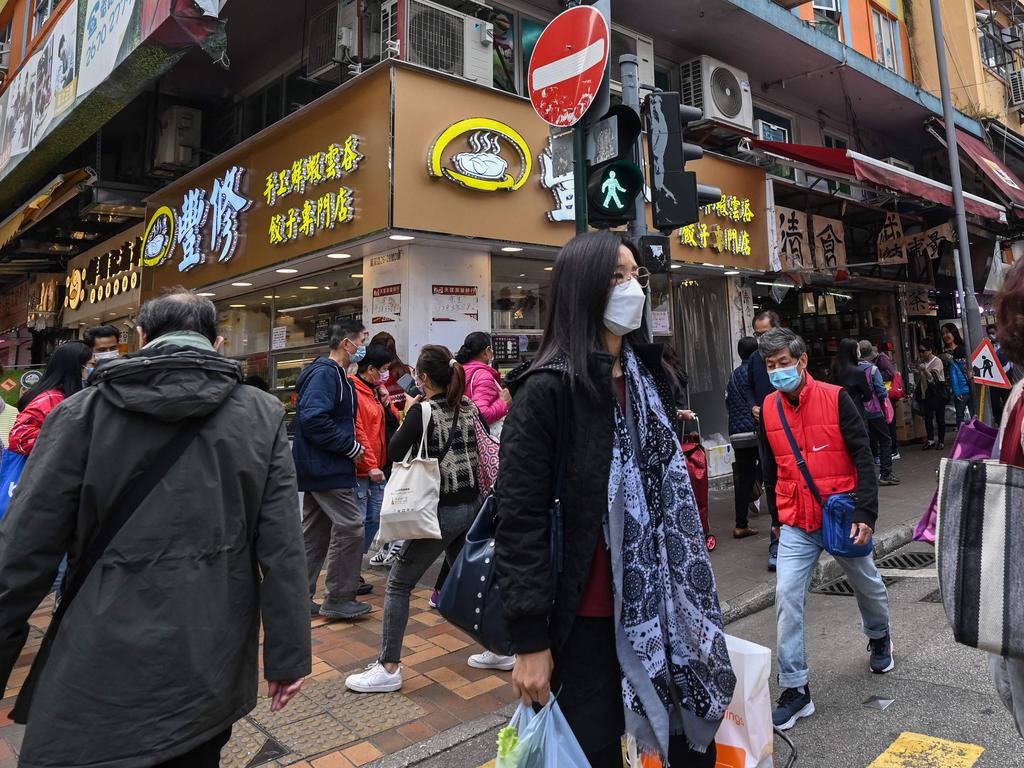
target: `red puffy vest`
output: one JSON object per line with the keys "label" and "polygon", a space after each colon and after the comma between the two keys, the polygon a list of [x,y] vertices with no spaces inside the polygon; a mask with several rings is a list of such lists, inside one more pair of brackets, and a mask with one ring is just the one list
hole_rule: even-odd
{"label": "red puffy vest", "polygon": [[765,399],[762,410],[766,434],[776,459],[778,470],[776,496],[779,521],[812,533],[822,527],[822,511],[808,487],[797,464],[779,417],[777,403],[781,399],[786,418],[821,496],[825,499],[834,494],[854,491],[857,484],[857,470],[841,433],[838,402],[841,387],[817,381],[808,373],[796,409],[783,393],[775,392]]}

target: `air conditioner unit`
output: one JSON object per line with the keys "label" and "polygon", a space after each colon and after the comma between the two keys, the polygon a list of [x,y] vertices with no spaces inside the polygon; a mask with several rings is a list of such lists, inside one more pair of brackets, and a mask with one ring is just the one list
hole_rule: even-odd
{"label": "air conditioner unit", "polygon": [[1011,50],[1020,50],[1024,49],[1024,24],[1016,24],[1008,27],[999,29],[1000,38],[1004,46]]}
{"label": "air conditioner unit", "polygon": [[[652,39],[638,34],[632,30],[613,23],[611,31],[611,44],[612,72],[614,76],[619,70],[616,48],[623,45],[628,37],[629,43],[622,52],[635,53],[638,60],[638,76],[642,94],[649,93],[654,89],[655,69],[654,45]],[[613,77],[609,84],[613,93],[621,93],[622,89],[621,82]]]}
{"label": "air conditioner unit", "polygon": [[726,125],[747,133],[753,131],[753,106],[749,78],[745,72],[708,56],[701,56],[683,64],[681,68],[681,95],[684,104],[695,106],[703,110],[704,120]]}
{"label": "air conditioner unit", "polygon": [[912,173],[915,172],[915,167],[910,163],[895,157],[888,157],[886,158],[882,158],[882,161],[893,166]]}
{"label": "air conditioner unit", "polygon": [[1009,72],[1009,90],[1010,102],[1012,106],[1019,106],[1024,105],[1024,71],[1020,70],[1014,70]]}
{"label": "air conditioner unit", "polygon": [[156,170],[173,170],[194,168],[200,164],[200,151],[202,139],[202,112],[198,109],[177,105],[167,109],[161,116],[154,165]]}
{"label": "air conditioner unit", "polygon": [[344,51],[340,50],[338,23],[339,11],[338,6],[330,6],[314,14],[310,20],[306,41],[305,57],[308,77],[316,79],[326,77],[338,77],[340,71],[339,62],[343,57]]}
{"label": "air conditioner unit", "polygon": [[[387,0],[381,7],[381,59],[396,57],[425,67],[469,80],[489,87],[493,86],[493,24],[425,0]],[[399,5],[403,1],[405,5],[404,20],[399,11]]]}

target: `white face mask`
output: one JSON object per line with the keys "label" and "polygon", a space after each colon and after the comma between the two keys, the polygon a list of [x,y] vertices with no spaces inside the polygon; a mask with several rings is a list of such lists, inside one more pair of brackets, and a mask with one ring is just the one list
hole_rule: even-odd
{"label": "white face mask", "polygon": [[631,279],[612,288],[609,294],[603,319],[606,328],[617,336],[624,336],[641,327],[646,299],[646,294],[637,280]]}
{"label": "white face mask", "polygon": [[119,351],[109,351],[107,352],[103,352],[95,353],[94,357],[97,362],[104,360],[115,359],[119,357]]}

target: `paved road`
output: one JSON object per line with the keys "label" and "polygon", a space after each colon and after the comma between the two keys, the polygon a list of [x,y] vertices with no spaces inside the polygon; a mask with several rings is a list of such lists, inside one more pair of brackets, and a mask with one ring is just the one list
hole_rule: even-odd
{"label": "paved road", "polygon": [[[897,646],[897,668],[887,676],[873,676],[868,670],[868,658],[854,598],[811,594],[808,603],[808,654],[812,669],[812,692],[819,714],[801,721],[790,733],[799,751],[797,768],[979,768],[1024,768],[1024,745],[992,687],[983,654],[954,644],[940,603],[926,601],[937,590],[937,580],[923,572],[906,572],[891,587],[893,635]],[[486,765],[494,756],[494,730],[457,747],[423,765],[433,768]],[[766,610],[729,625],[729,633],[772,647],[776,646],[774,610]],[[873,696],[894,700],[885,711],[866,708],[863,703]],[[785,758],[789,751],[777,740],[778,757]],[[901,738],[904,733],[922,734],[930,739]],[[924,546],[914,545],[910,550],[928,551]],[[779,693],[773,682],[772,698]]]}

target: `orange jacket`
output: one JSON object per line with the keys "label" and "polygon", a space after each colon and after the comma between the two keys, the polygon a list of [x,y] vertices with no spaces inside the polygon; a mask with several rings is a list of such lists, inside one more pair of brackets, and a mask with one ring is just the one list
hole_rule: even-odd
{"label": "orange jacket", "polygon": [[[356,375],[349,376],[355,387],[357,408],[356,417],[356,441],[366,449],[356,468],[357,477],[367,477],[371,469],[383,469],[388,462],[385,423],[385,408],[376,390]],[[397,419],[399,414],[389,402],[387,407],[391,409]]]}

